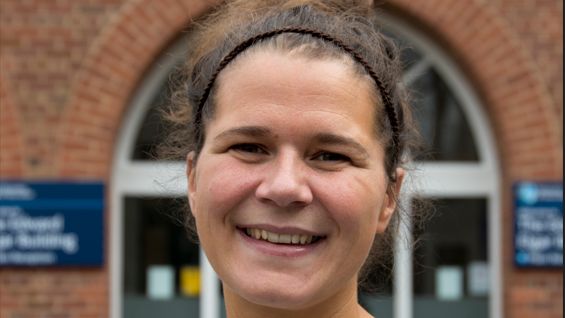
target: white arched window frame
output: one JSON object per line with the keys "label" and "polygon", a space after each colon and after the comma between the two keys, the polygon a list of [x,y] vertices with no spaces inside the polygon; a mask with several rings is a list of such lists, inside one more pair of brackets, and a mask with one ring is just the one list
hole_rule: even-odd
{"label": "white arched window frame", "polygon": [[[133,97],[117,141],[113,160],[110,203],[110,287],[110,313],[112,318],[122,317],[123,299],[123,265],[124,245],[123,238],[124,202],[123,198],[127,196],[140,197],[181,197],[187,195],[185,178],[185,162],[135,161],[131,159],[137,136],[154,97],[166,82],[177,63],[182,60],[186,45],[186,41],[179,41],[166,53],[160,58],[142,82]],[[215,274],[201,251],[200,263],[202,282],[200,300],[200,318],[214,318],[219,317],[220,300],[218,296],[219,283]]]}
{"label": "white arched window frame", "polygon": [[[407,70],[404,75],[404,80],[407,84],[432,67],[443,79],[460,103],[474,138],[479,158],[478,162],[425,162],[417,163],[417,182],[408,182],[407,185],[418,184],[418,189],[407,189],[404,194],[404,206],[408,208],[415,193],[419,196],[449,198],[483,197],[487,199],[488,231],[488,258],[490,274],[489,317],[494,318],[503,318],[502,305],[501,236],[499,170],[495,139],[483,106],[469,82],[453,60],[438,46],[433,43],[426,35],[394,17],[382,13],[380,18],[385,26],[412,44],[423,54],[423,58]],[[411,229],[409,224],[404,224],[395,250],[394,307],[395,318],[413,318],[412,257],[412,249],[410,243]]]}
{"label": "white arched window frame", "polygon": [[[431,67],[442,77],[460,103],[476,143],[479,160],[475,162],[427,162],[417,163],[418,181],[413,183],[419,185],[418,189],[408,188],[403,192],[406,208],[415,194],[419,196],[448,198],[483,197],[487,199],[488,229],[489,238],[488,253],[490,276],[489,317],[502,318],[501,239],[499,172],[497,153],[492,132],[484,108],[471,86],[457,66],[444,52],[424,35],[401,21],[388,15],[382,15],[382,20],[386,26],[415,46],[423,55],[423,59],[410,67],[404,75],[404,80],[408,83]],[[123,243],[124,196],[144,197],[180,197],[186,195],[185,166],[184,162],[137,161],[131,160],[136,138],[155,95],[162,87],[177,62],[183,59],[186,42],[179,40],[151,69],[133,96],[117,141],[114,155],[110,202],[110,312],[112,318],[121,317],[123,301]],[[394,287],[394,318],[413,318],[412,249],[406,242],[410,242],[410,224],[406,224],[401,230],[403,236],[396,245]],[[201,251],[200,263],[202,282],[200,301],[200,318],[220,318],[219,282],[205,256]]]}

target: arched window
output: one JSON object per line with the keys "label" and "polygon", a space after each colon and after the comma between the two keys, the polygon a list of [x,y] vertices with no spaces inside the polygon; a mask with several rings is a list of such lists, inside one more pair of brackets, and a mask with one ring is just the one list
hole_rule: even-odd
{"label": "arched window", "polygon": [[[424,138],[430,146],[429,155],[415,165],[416,179],[408,182],[405,192],[403,205],[409,210],[418,200],[432,198],[437,212],[424,230],[405,223],[396,248],[394,278],[389,291],[385,288],[378,296],[363,294],[360,300],[372,313],[380,317],[409,318],[440,317],[501,317],[500,242],[498,171],[494,140],[482,105],[456,64],[436,45],[424,35],[395,17],[383,15],[384,29],[404,47],[404,81],[412,90],[415,115]],[[167,312],[167,317],[186,316],[187,312],[207,318],[222,316],[221,294],[217,279],[196,245],[185,239],[182,227],[173,225],[164,215],[175,202],[174,198],[186,195],[183,162],[159,162],[151,157],[152,147],[159,142],[160,119],[155,110],[165,97],[167,79],[176,63],[182,62],[184,42],[179,41],[162,55],[140,86],[132,101],[115,151],[112,202],[112,312],[115,317],[148,317]],[[409,244],[416,231],[424,240],[415,250]],[[194,269],[200,269],[201,290],[191,290],[195,282]],[[160,283],[155,284],[151,277],[161,277]]]}
{"label": "arched window", "polygon": [[150,70],[134,95],[116,144],[112,180],[111,209],[111,309],[112,317],[154,317],[165,314],[169,317],[217,317],[219,312],[219,284],[210,266],[202,255],[198,246],[189,240],[181,224],[176,224],[171,217],[173,211],[179,210],[179,198],[186,196],[185,171],[185,162],[156,161],[154,146],[159,143],[162,132],[158,108],[167,99],[169,78],[175,67],[183,60],[186,42],[179,40],[163,53]]}
{"label": "arched window", "polygon": [[414,110],[424,138],[430,146],[430,155],[426,161],[416,163],[416,189],[407,189],[404,203],[407,209],[413,206],[413,202],[422,198],[431,198],[437,212],[421,234],[423,241],[416,250],[412,250],[410,242],[413,233],[420,230],[407,223],[403,229],[404,236],[399,241],[396,248],[393,298],[390,316],[395,318],[446,317],[501,317],[500,241],[498,161],[492,133],[482,105],[464,76],[449,56],[423,34],[395,17],[383,15],[382,19],[386,30],[407,50],[403,57],[405,64],[404,82],[412,89]]}

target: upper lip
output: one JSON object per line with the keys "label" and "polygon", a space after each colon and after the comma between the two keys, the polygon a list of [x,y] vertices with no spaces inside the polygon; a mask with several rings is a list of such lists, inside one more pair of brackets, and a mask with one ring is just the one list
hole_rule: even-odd
{"label": "upper lip", "polygon": [[246,224],[244,225],[239,225],[236,227],[243,229],[248,229],[246,228],[264,230],[270,232],[280,234],[300,235],[321,236],[326,236],[321,233],[308,230],[299,227],[291,226],[277,226],[269,224]]}

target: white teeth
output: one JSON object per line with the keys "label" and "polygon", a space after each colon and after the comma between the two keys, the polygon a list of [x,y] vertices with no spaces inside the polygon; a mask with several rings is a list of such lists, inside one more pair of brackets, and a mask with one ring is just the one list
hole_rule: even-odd
{"label": "white teeth", "polygon": [[291,242],[291,243],[296,244],[300,242],[300,235],[292,235]]}
{"label": "white teeth", "polygon": [[279,243],[287,244],[291,243],[291,235],[289,234],[281,234],[279,237]]}
{"label": "white teeth", "polygon": [[312,243],[314,237],[310,235],[288,234],[280,234],[269,232],[265,230],[246,228],[245,231],[247,235],[256,239],[261,239],[272,243],[281,244],[292,244],[303,245]]}
{"label": "white teeth", "polygon": [[268,233],[268,238],[266,239],[270,242],[275,243],[279,243],[279,234],[274,233],[270,232],[266,232]]}

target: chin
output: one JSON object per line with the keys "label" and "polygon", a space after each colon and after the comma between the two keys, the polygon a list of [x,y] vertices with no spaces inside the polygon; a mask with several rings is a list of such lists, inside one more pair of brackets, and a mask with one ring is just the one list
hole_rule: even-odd
{"label": "chin", "polygon": [[298,294],[292,293],[287,292],[289,291],[281,292],[277,292],[273,291],[260,295],[250,295],[250,298],[246,300],[248,301],[261,306],[272,308],[288,310],[292,311],[297,310],[302,310],[310,307],[315,304],[313,301]]}
{"label": "chin", "polygon": [[301,290],[298,290],[284,283],[273,284],[273,282],[269,282],[271,283],[259,285],[260,283],[252,287],[262,286],[259,288],[244,288],[236,293],[241,297],[242,297],[247,301],[254,304],[266,307],[289,310],[302,310],[317,304],[315,295],[320,295],[320,293],[301,286]]}

